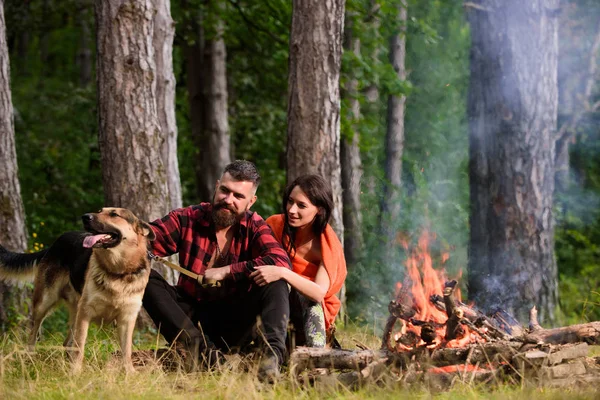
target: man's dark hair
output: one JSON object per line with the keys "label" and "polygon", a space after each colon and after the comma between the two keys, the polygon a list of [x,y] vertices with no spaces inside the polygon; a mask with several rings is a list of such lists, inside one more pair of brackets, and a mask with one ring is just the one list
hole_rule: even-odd
{"label": "man's dark hair", "polygon": [[253,183],[254,188],[257,188],[260,183],[261,178],[256,167],[254,163],[244,160],[236,160],[225,167],[223,174],[228,173],[236,181],[247,181]]}

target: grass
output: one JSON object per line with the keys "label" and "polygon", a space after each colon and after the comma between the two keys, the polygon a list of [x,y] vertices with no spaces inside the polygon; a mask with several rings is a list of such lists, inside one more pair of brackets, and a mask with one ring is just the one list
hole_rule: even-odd
{"label": "grass", "polygon": [[[413,399],[566,399],[598,399],[600,395],[593,388],[564,390],[557,390],[511,385],[499,385],[489,388],[458,383],[449,391],[437,392],[425,386],[405,388],[392,380],[380,385],[372,384],[355,391],[350,390],[336,383],[312,385],[301,385],[288,377],[273,385],[263,385],[258,382],[252,369],[247,372],[235,367],[236,358],[229,362],[231,368],[224,371],[187,374],[181,371],[167,372],[156,365],[138,368],[136,374],[127,376],[121,371],[119,358],[112,355],[118,346],[111,328],[91,327],[83,370],[79,376],[71,376],[69,363],[61,344],[63,336],[57,333],[46,336],[38,345],[34,353],[28,352],[23,343],[26,333],[15,329],[12,334],[4,336],[0,345],[0,399],[63,399],[67,398],[86,399],[220,399],[311,399],[315,398],[366,399],[395,399],[405,397]],[[339,338],[345,348],[355,348],[356,342],[376,349],[380,344],[379,338],[371,333],[368,328],[352,326],[339,331]],[[136,349],[151,348],[161,341],[153,333],[147,333],[136,338]]]}

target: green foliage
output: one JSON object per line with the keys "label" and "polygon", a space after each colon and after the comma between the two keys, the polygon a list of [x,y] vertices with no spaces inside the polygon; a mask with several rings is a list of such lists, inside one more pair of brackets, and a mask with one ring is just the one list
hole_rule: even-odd
{"label": "green foliage", "polygon": [[[398,81],[388,62],[387,40],[364,40],[377,48],[365,49],[363,54],[379,53],[378,66],[360,76],[366,76],[379,83],[380,98],[376,105],[361,98],[362,118],[359,127],[363,152],[364,173],[362,202],[369,205],[380,204],[384,181],[383,169],[384,159],[385,115],[388,95],[407,95],[405,122],[405,144],[403,160],[403,186],[400,193],[401,219],[393,222],[398,232],[414,244],[424,229],[437,236],[431,250],[434,256],[450,250],[450,259],[444,266],[452,277],[465,270],[468,240],[468,140],[466,114],[466,94],[468,82],[468,65],[469,31],[463,16],[460,2],[409,2],[408,9],[406,68],[408,72],[407,81]],[[387,308],[395,283],[403,279],[405,254],[399,243],[384,243],[380,234],[380,212],[378,207],[363,207],[364,238],[366,242],[364,258],[358,266],[354,266],[348,278],[348,299],[363,299],[349,304],[352,314],[371,321],[385,319]],[[386,38],[398,30],[397,9],[393,2],[383,2],[381,9],[381,24],[375,36]],[[396,246],[398,260],[392,265],[383,264],[382,253],[386,246]],[[367,87],[368,83],[363,82],[360,86]],[[353,57],[344,58],[352,62]]]}
{"label": "green foliage", "polygon": [[[559,293],[561,312],[566,323],[578,323],[586,321],[600,320],[600,273],[600,188],[600,112],[585,112],[578,123],[569,146],[570,166],[567,185],[557,185],[555,200],[555,216],[556,220],[555,239],[556,258],[559,270]],[[559,110],[559,127],[571,120],[576,114],[582,112],[586,106],[581,104],[585,87],[589,77],[589,70],[592,45],[599,32],[597,21],[600,16],[600,3],[588,0],[572,0],[564,3],[560,36],[559,84],[561,91]],[[597,82],[592,88],[591,96],[587,101],[592,105],[600,100],[600,91]],[[600,64],[600,54],[597,53],[595,62]]]}
{"label": "green foliage", "polygon": [[[344,139],[358,133],[364,172],[362,186],[364,253],[358,265],[351,266],[347,283],[350,314],[365,322],[379,321],[387,315],[387,305],[396,283],[403,278],[405,253],[398,243],[384,243],[380,233],[380,205],[384,186],[385,134],[388,95],[407,95],[403,165],[403,185],[399,194],[402,210],[400,220],[392,222],[400,234],[413,244],[425,228],[436,234],[431,250],[438,260],[442,252],[450,251],[450,258],[445,265],[452,277],[467,266],[469,196],[468,189],[468,129],[466,115],[470,38],[461,0],[408,1],[408,26],[399,26],[397,1],[346,0],[346,26],[360,42],[360,53],[345,51],[342,61],[341,89],[343,94],[340,125]],[[76,1],[8,1],[4,2],[11,62],[11,81],[20,179],[32,249],[48,246],[61,231],[80,229],[80,215],[104,204],[98,144],[95,84],[80,86],[78,59],[84,22],[93,30],[92,3]],[[280,212],[280,199],[286,180],[285,171],[288,52],[292,2],[281,0],[248,1],[236,0],[212,2],[190,0],[172,3],[172,15],[177,24],[173,58],[176,78],[176,114],[178,129],[178,151],[184,206],[206,200],[196,198],[193,162],[198,152],[192,140],[186,84],[185,45],[197,42],[200,17],[207,37],[214,35],[217,17],[225,22],[230,124],[234,157],[253,160],[264,177],[254,209],[265,217]],[[598,114],[586,114],[581,121],[571,149],[572,187],[556,196],[556,253],[560,274],[561,307],[567,320],[600,319],[598,270],[600,234],[599,205],[600,176]],[[580,90],[600,12],[595,0],[571,0],[562,7],[570,16],[561,45],[561,124],[576,111],[563,99],[563,92]],[[389,37],[406,27],[407,51],[406,55],[407,79],[399,81],[389,63]],[[357,118],[350,113],[349,81],[357,80],[361,115]],[[395,246],[398,260],[391,266],[382,262],[384,246]],[[600,100],[596,84],[591,104]],[[65,315],[59,311],[56,324],[64,323]]]}
{"label": "green foliage", "polygon": [[[11,49],[12,96],[15,113],[15,131],[20,183],[31,241],[30,249],[39,249],[44,244],[49,245],[61,233],[68,230],[81,229],[80,217],[83,213],[98,209],[102,204],[102,186],[97,135],[96,95],[94,86],[82,87],[77,84],[79,76],[76,64],[77,46],[80,29],[75,13],[70,11],[75,2],[68,1],[57,5],[40,7],[40,3],[6,2],[7,14],[11,10],[16,10],[7,21],[9,43],[13,43],[16,48]],[[13,19],[17,15],[22,15],[24,19],[20,21]]]}

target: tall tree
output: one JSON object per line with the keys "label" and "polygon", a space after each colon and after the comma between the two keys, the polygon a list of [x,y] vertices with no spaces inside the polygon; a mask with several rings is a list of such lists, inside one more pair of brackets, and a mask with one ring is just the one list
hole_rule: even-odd
{"label": "tall tree", "polygon": [[177,128],[175,114],[175,78],[173,70],[173,41],[175,33],[175,25],[171,15],[170,7],[171,3],[169,0],[153,0],[156,13],[154,19],[154,32],[153,41],[157,76],[156,87],[156,106],[158,114],[158,120],[165,140],[162,146],[161,152],[163,163],[166,169],[166,174],[169,196],[169,208],[174,209],[182,207],[182,195],[177,153]]}
{"label": "tall tree", "polygon": [[526,2],[514,0],[478,0],[468,4],[471,29],[471,78],[468,102],[470,133],[470,160],[469,169],[471,206],[469,260],[469,297],[486,310],[501,307],[525,320],[529,307],[537,305],[543,320],[552,321],[557,303],[557,269],[553,251],[554,241],[553,207],[555,139],[557,120],[558,0],[533,0]]}
{"label": "tall tree", "polygon": [[[382,232],[386,240],[385,253],[385,261],[390,264],[394,259],[396,228],[400,215],[400,190],[402,174],[402,159],[404,147],[404,118],[406,97],[398,94],[390,94],[388,98],[387,125],[385,141],[385,182],[381,208],[382,213],[381,220]],[[398,16],[395,24],[396,30],[390,40],[390,47],[389,58],[398,80],[402,81],[406,79],[405,61],[406,57],[406,39],[407,5],[401,0],[398,4]]]}
{"label": "tall tree", "polygon": [[[359,143],[360,134],[358,129],[360,117],[360,105],[358,89],[359,82],[356,76],[352,75],[347,77],[345,90],[343,90],[342,95],[349,109],[347,115],[349,120],[347,132],[342,135],[341,142],[341,172],[343,196],[344,251],[347,264],[351,267],[357,264],[361,254],[363,245],[362,229],[361,190],[362,166]],[[356,58],[360,57],[360,40],[353,33],[353,27],[347,15],[344,36],[344,51],[352,53]]]}
{"label": "tall tree", "polygon": [[[166,139],[159,120],[156,101],[156,81],[158,77],[153,46],[155,9],[151,0],[98,0],[95,5],[96,16],[99,125],[99,138],[106,205],[129,208],[142,219],[151,220],[164,216],[170,209],[170,203],[166,167],[161,156],[162,146]],[[163,276],[172,282],[172,271],[162,268]]]}
{"label": "tall tree", "polygon": [[289,183],[300,175],[308,173],[317,173],[330,180],[333,191],[335,207],[332,218],[332,225],[339,237],[343,238],[342,200],[340,158],[340,100],[339,83],[342,49],[342,36],[345,0],[293,0],[293,8],[290,44],[288,90],[288,112],[287,177]]}
{"label": "tall tree", "polygon": [[228,116],[228,99],[226,49],[224,37],[225,25],[220,15],[222,8],[221,0],[215,0],[203,8],[201,16],[194,16],[190,24],[195,35],[192,45],[187,45],[187,79],[188,97],[192,127],[192,132],[198,155],[195,160],[195,165],[198,196],[201,201],[208,201],[212,196],[215,184],[225,166],[231,162],[231,143]]}
{"label": "tall tree", "polygon": [[[18,170],[15,143],[15,136],[13,120],[13,108],[10,85],[10,71],[8,47],[6,40],[6,27],[4,15],[4,1],[0,1],[0,188],[0,244],[13,251],[24,252],[27,247],[27,235],[25,221],[25,215],[18,176]],[[0,325],[4,328],[7,321],[7,310],[14,307],[21,309],[25,290],[5,283],[0,283]]]}

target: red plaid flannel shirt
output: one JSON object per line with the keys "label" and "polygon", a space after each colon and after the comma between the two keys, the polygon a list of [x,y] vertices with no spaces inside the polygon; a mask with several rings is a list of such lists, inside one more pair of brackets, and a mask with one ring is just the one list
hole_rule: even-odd
{"label": "red plaid flannel shirt", "polygon": [[[179,252],[179,265],[197,274],[203,275],[217,247],[217,243],[214,225],[211,218],[212,206],[209,202],[171,211],[168,215],[151,223],[156,238],[152,243],[153,253],[161,258]],[[254,271],[254,266],[269,265],[276,265],[291,269],[291,265],[288,255],[272,234],[272,230],[256,212],[246,212],[243,218],[238,225],[233,227],[235,231],[229,251],[229,259],[233,284],[225,283],[225,288],[218,289],[222,295],[229,294],[238,290],[249,290],[252,282],[248,277],[250,273]],[[189,295],[200,300],[204,297],[209,297],[197,282],[191,278],[181,274],[178,283]]]}

